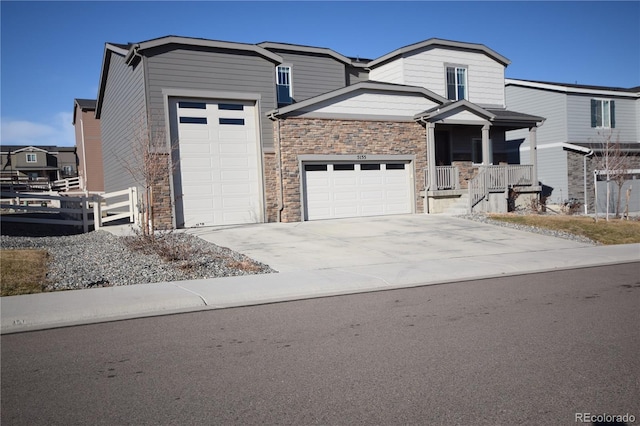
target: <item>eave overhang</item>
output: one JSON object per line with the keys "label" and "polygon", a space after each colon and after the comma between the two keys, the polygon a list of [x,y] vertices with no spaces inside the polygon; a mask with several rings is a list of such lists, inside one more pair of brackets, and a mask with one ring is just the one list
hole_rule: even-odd
{"label": "eave overhang", "polygon": [[500,63],[506,67],[511,63],[510,60],[482,44],[469,43],[432,38],[427,40],[406,46],[395,50],[372,61],[367,64],[367,68],[373,68],[380,64],[384,63],[399,56],[405,55],[414,51],[428,47],[435,47],[454,48],[481,52]]}
{"label": "eave overhang", "polygon": [[127,50],[110,43],[105,43],[105,47],[103,55],[102,67],[101,68],[100,80],[97,99],[96,102],[95,112],[96,118],[100,118],[104,93],[106,85],[106,81],[109,67],[112,53],[114,53],[125,57],[128,52]]}
{"label": "eave overhang", "polygon": [[318,47],[282,43],[272,42],[263,42],[256,45],[262,48],[269,50],[271,49],[276,50],[284,50],[294,52],[309,53],[329,56],[348,65],[355,66],[361,65],[364,66],[364,64],[360,64],[354,65],[354,61],[347,57],[331,49]]}

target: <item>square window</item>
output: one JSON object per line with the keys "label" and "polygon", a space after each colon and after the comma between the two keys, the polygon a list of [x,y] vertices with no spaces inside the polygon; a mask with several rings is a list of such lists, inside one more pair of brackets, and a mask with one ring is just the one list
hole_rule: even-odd
{"label": "square window", "polygon": [[29,163],[36,163],[37,161],[37,154],[33,153],[27,153],[26,156],[26,161]]}
{"label": "square window", "polygon": [[591,99],[591,128],[615,128],[615,102],[611,100],[595,99]]}

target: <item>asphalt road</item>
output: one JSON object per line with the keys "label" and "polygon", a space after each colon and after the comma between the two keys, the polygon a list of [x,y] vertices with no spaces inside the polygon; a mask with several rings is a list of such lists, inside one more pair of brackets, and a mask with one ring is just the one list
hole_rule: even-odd
{"label": "asphalt road", "polygon": [[631,414],[640,422],[640,263],[620,265],[274,304],[116,322],[2,336],[1,425],[141,424],[466,424],[575,424],[575,413],[608,414]]}

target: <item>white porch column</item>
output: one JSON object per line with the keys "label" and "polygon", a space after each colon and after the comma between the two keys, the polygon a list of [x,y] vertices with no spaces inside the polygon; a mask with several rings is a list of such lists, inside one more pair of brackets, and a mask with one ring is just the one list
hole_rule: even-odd
{"label": "white porch column", "polygon": [[530,161],[533,167],[532,173],[532,177],[533,185],[536,186],[538,185],[537,170],[537,142],[536,138],[537,130],[537,126],[529,128],[530,159]]}
{"label": "white porch column", "polygon": [[486,166],[492,164],[492,159],[490,143],[489,134],[490,125],[487,124],[482,127],[482,164]]}
{"label": "white porch column", "polygon": [[429,123],[426,123],[427,133],[427,160],[428,174],[429,190],[437,190],[437,183],[435,145],[435,123]]}

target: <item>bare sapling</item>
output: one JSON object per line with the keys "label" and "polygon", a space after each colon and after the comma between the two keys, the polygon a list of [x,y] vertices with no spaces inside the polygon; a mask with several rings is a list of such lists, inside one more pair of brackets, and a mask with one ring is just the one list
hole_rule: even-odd
{"label": "bare sapling", "polygon": [[[632,160],[627,150],[626,151],[620,143],[617,135],[614,140],[613,132],[609,131],[601,134],[602,140],[600,147],[600,153],[595,157],[596,167],[600,174],[604,175],[606,179],[606,220],[609,220],[611,193],[611,183],[615,184],[615,217],[619,219],[621,212],[622,189],[632,167]],[[596,205],[596,219],[598,218]]]}

